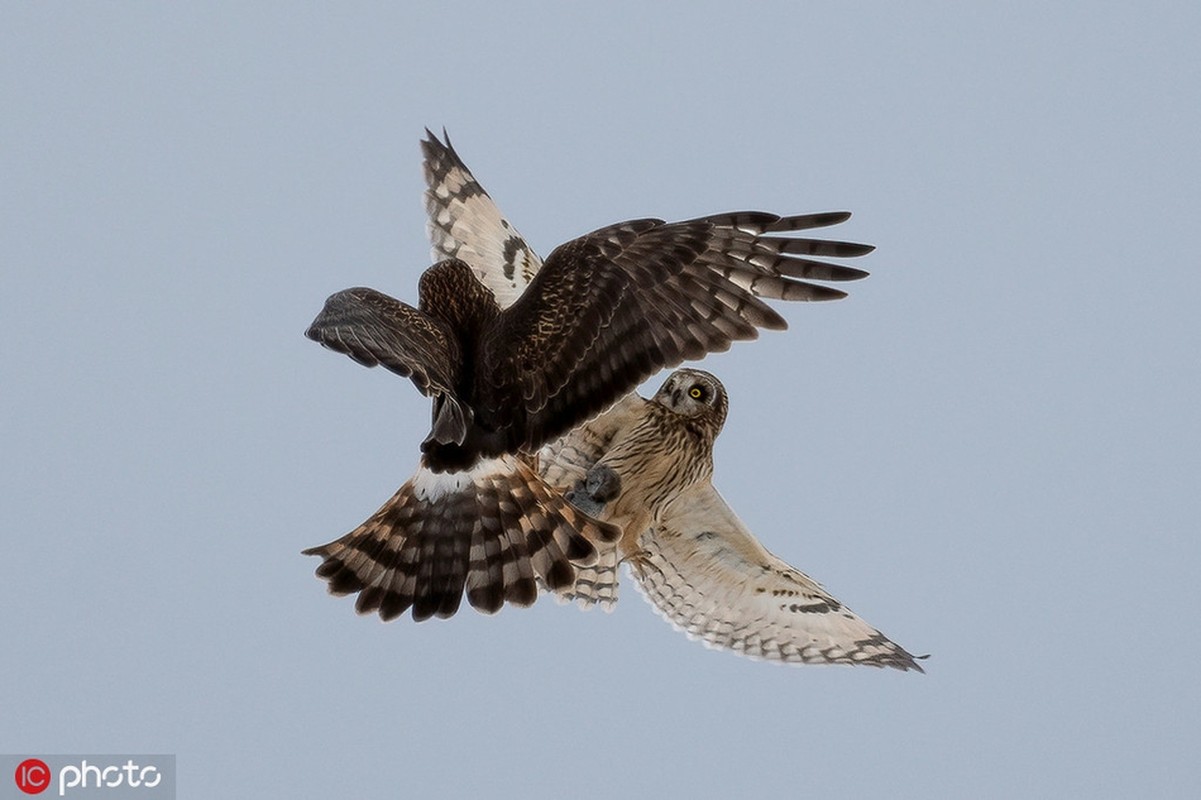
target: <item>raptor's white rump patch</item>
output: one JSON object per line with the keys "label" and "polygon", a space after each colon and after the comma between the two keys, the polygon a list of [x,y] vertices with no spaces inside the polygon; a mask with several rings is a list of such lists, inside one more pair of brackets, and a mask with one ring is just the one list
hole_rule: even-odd
{"label": "raptor's white rump patch", "polygon": [[416,499],[422,502],[436,502],[448,495],[461,493],[481,480],[494,475],[513,473],[516,469],[511,456],[504,456],[498,459],[483,459],[467,470],[454,472],[450,471],[438,473],[431,470],[422,462],[411,480],[413,493]]}

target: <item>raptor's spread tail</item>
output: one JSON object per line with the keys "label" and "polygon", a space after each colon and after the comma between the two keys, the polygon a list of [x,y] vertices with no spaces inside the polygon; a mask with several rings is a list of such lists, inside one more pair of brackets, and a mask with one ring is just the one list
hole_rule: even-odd
{"label": "raptor's spread tail", "polygon": [[464,590],[472,607],[487,614],[497,612],[505,602],[520,606],[530,606],[536,598],[538,582],[557,592],[574,585],[577,566],[591,566],[598,558],[593,542],[613,542],[619,534],[614,527],[594,521],[573,507],[519,457],[505,456],[480,462],[466,471],[435,473],[424,465],[368,520],[338,540],[303,551],[324,558],[315,574],[329,582],[330,592],[336,595],[358,593],[355,609],[361,613],[377,612],[387,621],[411,609],[414,620],[451,616],[458,610]]}

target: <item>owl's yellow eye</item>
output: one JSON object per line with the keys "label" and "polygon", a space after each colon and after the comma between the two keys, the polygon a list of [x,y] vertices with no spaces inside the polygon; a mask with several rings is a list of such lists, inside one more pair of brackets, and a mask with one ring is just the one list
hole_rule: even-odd
{"label": "owl's yellow eye", "polygon": [[693,386],[689,391],[689,396],[693,398],[699,400],[703,398],[705,393],[703,389],[699,386]]}

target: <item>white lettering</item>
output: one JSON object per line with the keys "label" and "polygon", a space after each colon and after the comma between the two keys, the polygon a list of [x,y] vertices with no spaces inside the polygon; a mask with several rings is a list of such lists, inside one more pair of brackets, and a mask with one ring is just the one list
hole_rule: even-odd
{"label": "white lettering", "polygon": [[140,784],[138,780],[133,776],[138,767],[131,759],[126,762],[123,768],[126,780],[130,787],[138,787]]}
{"label": "white lettering", "polygon": [[[79,766],[69,765],[61,767],[58,777],[59,797],[64,796],[68,788],[119,787],[126,785],[132,788],[144,787],[151,789],[161,784],[162,775],[154,765],[140,766],[130,759],[123,765],[108,765],[102,768],[98,765],[90,764],[84,758]],[[36,785],[37,781],[32,773],[44,771],[35,766],[29,769],[30,785]],[[50,776],[46,775],[43,779],[43,784],[48,784]]]}
{"label": "white lettering", "polygon": [[[59,786],[59,793],[60,797],[65,795],[65,789],[79,786],[82,777],[79,768],[72,766],[65,766],[60,769],[58,782]],[[69,783],[65,782],[64,778],[69,773],[73,773],[73,777]]]}
{"label": "white lettering", "polygon": [[[148,788],[153,788],[159,785],[162,776],[161,775],[154,766],[147,766],[141,770],[140,775],[142,784]],[[147,773],[152,773],[154,777],[152,781],[146,778]]]}
{"label": "white lettering", "polygon": [[81,760],[82,781],[81,786],[86,789],[89,785],[89,775],[94,774],[97,787],[101,786],[102,776],[100,768],[95,765],[89,765],[86,760]]}

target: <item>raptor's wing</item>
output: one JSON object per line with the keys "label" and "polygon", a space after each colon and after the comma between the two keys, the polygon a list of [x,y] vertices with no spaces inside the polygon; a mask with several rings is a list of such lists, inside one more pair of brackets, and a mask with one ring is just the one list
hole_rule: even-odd
{"label": "raptor's wing", "polygon": [[609,406],[659,369],[728,349],[732,341],[755,339],[760,328],[785,329],[785,320],[761,299],[826,300],[842,298],[846,293],[809,280],[842,281],[864,277],[864,271],[802,257],[812,255],[854,257],[872,251],[868,245],[782,236],[777,234],[839,223],[848,216],[842,212],[784,217],[758,212],[737,212],[675,223],[655,219],[633,220],[604,228],[557,247],[517,301],[503,312],[484,347],[479,380],[481,407],[494,428],[510,428],[519,439],[509,445],[535,449]]}
{"label": "raptor's wing", "polygon": [[661,615],[677,629],[713,648],[733,651],[750,657],[792,663],[840,663],[923,671],[913,656],[856,615],[810,578],[765,550],[709,482],[698,482],[671,501],[661,515],[661,524],[643,534],[639,542],[641,552],[631,559],[631,569],[642,592]]}
{"label": "raptor's wing", "polygon": [[503,216],[489,195],[476,180],[453,148],[446,133],[441,140],[427,129],[427,138],[421,142],[426,190],[424,196],[427,213],[427,230],[432,246],[432,257],[435,262],[448,258],[458,258],[468,263],[478,277],[493,293],[502,308],[511,305],[521,294],[541,267],[542,261],[520,234]]}
{"label": "raptor's wing", "polygon": [[344,290],[331,295],[306,332],[306,336],[369,367],[380,365],[402,376],[409,377],[423,394],[452,391],[461,362],[461,354],[456,339],[443,323],[400,301],[373,289],[358,287]]}

